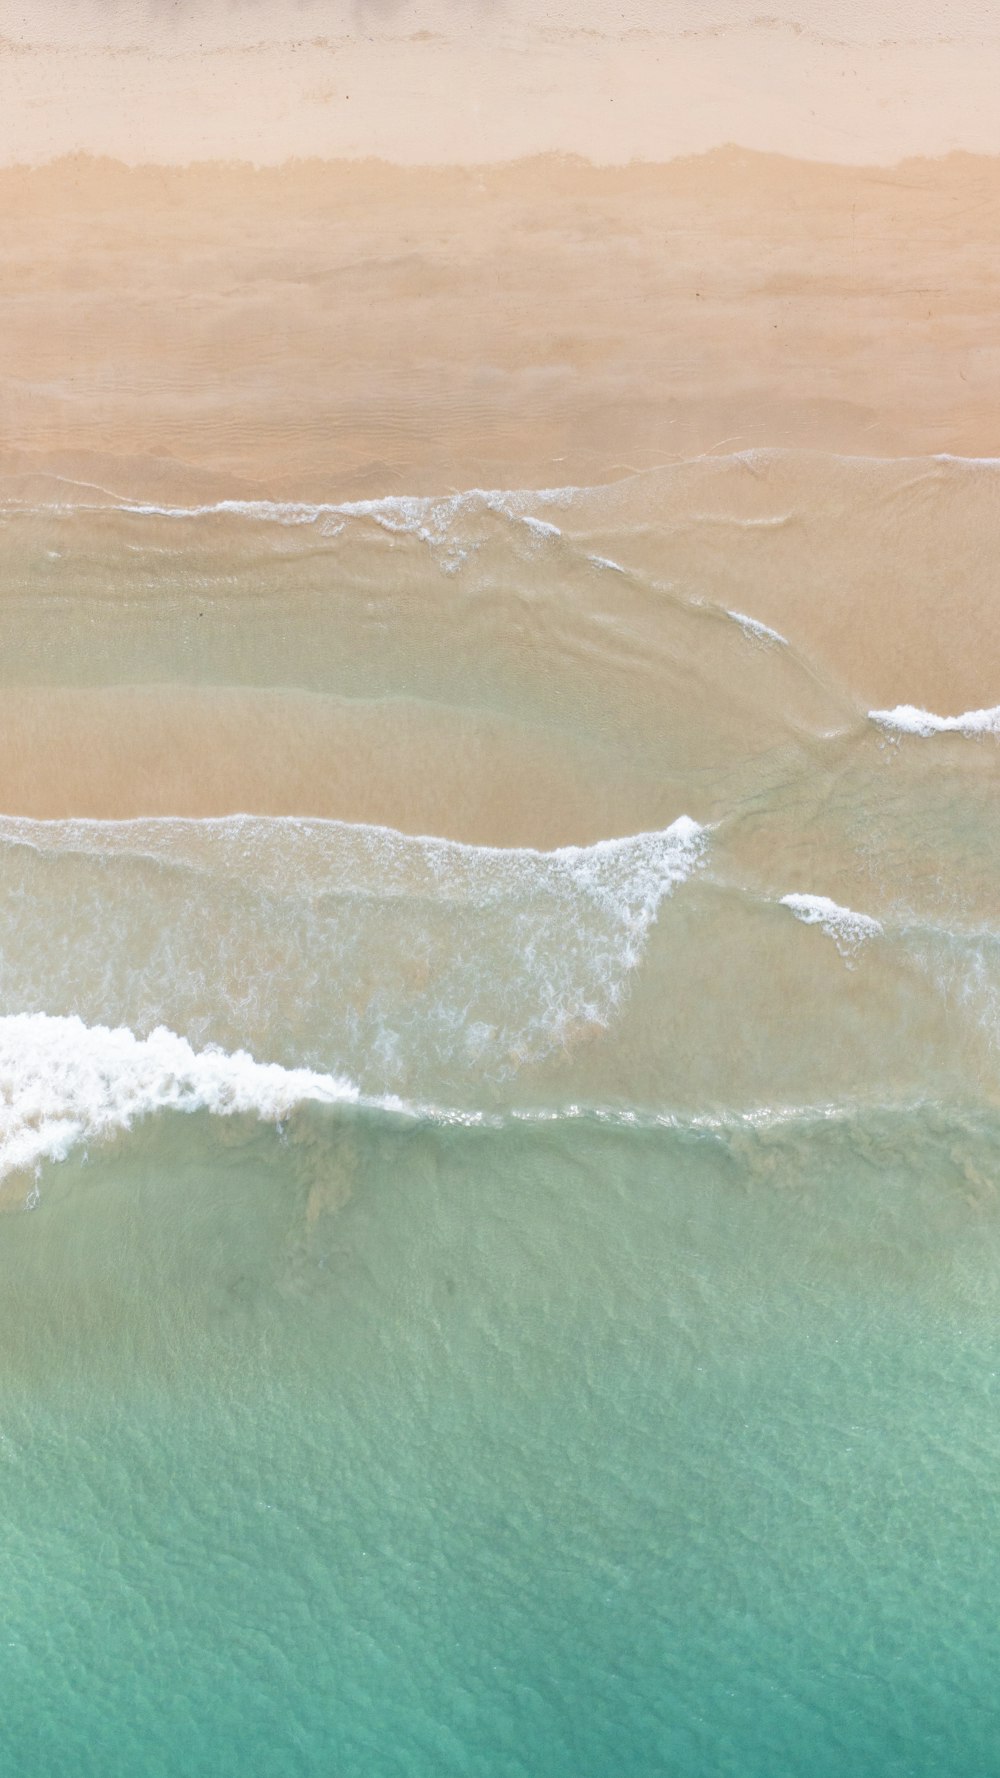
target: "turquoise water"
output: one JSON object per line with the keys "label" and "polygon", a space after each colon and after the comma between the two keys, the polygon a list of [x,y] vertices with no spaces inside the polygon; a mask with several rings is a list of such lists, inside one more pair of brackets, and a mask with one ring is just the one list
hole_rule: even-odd
{"label": "turquoise water", "polygon": [[[996,924],[995,715],[871,721],[868,701],[791,636],[759,626],[779,569],[811,612],[833,570],[807,517],[836,484],[856,563],[893,558],[913,467],[749,459],[556,495],[503,494],[314,511],[7,509],[0,780],[28,787],[0,817],[0,1778],[995,1778],[999,1772],[1000,942]],[[969,465],[919,470],[962,526],[971,499],[984,536],[996,479]]]}
{"label": "turquoise water", "polygon": [[21,1774],[228,1778],[228,1774],[507,1775],[704,1774],[988,1778],[1000,1746],[997,1510],[1000,1215],[995,1190],[1000,1129],[982,1113],[885,1112],[737,1132],[600,1127],[585,1120],[474,1129],[305,1106],[281,1134],[253,1123],[161,1114],[109,1149],[44,1170],[37,1209],[0,1218],[0,1591],[0,1771]]}

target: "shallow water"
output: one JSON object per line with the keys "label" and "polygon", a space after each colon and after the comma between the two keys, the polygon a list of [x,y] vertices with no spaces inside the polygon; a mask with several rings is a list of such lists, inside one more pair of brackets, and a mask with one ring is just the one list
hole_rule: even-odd
{"label": "shallow water", "polygon": [[[1000,1007],[995,735],[990,724],[876,719],[901,704],[946,720],[988,708],[989,636],[978,661],[962,630],[996,509],[996,465],[827,459],[772,452],[630,477],[612,487],[341,504],[162,509],[68,486],[6,490],[0,736],[0,1462],[3,1491],[0,1749],[11,1772],[651,1773],[985,1775],[996,1766],[995,1518]],[[872,603],[891,556],[910,601]],[[833,587],[845,587],[839,631],[826,614]]]}
{"label": "shallow water", "polygon": [[995,1194],[996,1122],[929,1113],[885,1114],[721,1135],[555,1124],[490,1131],[394,1124],[375,1114],[322,1111],[299,1120],[286,1140],[202,1118],[154,1122],[99,1163],[67,1162],[31,1217],[6,1218],[2,1230],[4,1552],[3,1745],[10,1770],[129,1772],[603,1773],[607,1772],[989,1774],[996,1745],[995,1364],[1000,1235]]}

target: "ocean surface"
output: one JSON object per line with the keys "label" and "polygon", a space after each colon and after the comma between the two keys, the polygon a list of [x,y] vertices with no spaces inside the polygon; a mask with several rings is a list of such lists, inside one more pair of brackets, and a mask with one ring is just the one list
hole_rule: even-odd
{"label": "ocean surface", "polygon": [[7,476],[0,492],[0,775],[7,791],[0,823],[0,1772],[19,1776],[404,1778],[996,1778],[1000,1745],[997,1496],[1000,1467],[1000,822],[996,808],[1000,705],[945,703],[1000,506],[1000,465],[757,452],[679,464],[598,488],[468,492],[343,503],[160,499],[53,476]]}

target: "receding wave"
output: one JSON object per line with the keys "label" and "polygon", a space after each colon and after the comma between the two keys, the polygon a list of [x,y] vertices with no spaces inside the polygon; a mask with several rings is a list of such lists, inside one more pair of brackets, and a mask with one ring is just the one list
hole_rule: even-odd
{"label": "receding wave", "polygon": [[238,816],[214,820],[148,819],[121,822],[0,820],[0,883],[7,909],[6,943],[0,956],[0,1012],[78,1014],[90,1025],[127,1026],[144,1035],[165,1024],[196,1044],[214,1043],[349,1076],[372,1092],[459,1092],[463,1084],[498,1081],[612,1023],[662,902],[699,866],[707,843],[706,831],[684,816],[663,831],[550,852],[478,847],[334,821]]}
{"label": "receding wave", "polygon": [[[62,485],[40,505],[34,483],[0,508],[11,527],[19,581],[31,614],[10,618],[4,675],[50,686],[61,668],[69,683],[160,685],[176,679],[209,685],[270,684],[343,696],[404,696],[435,704],[473,701],[479,710],[518,715],[549,727],[562,741],[596,737],[642,754],[641,774],[656,751],[672,774],[691,773],[681,806],[691,806],[705,765],[735,767],[780,747],[853,731],[862,713],[842,685],[813,658],[797,623],[781,622],[775,591],[786,572],[756,559],[763,544],[750,546],[734,581],[728,554],[702,535],[711,516],[687,511],[690,480],[711,485],[721,506],[745,500],[757,468],[734,458],[721,475],[715,460],[625,478],[602,487],[475,488],[439,496],[396,494],[361,500],[223,498],[170,505]],[[189,615],[190,625],[162,622],[165,601]],[[623,825],[653,825],[653,812],[623,815]],[[784,537],[767,525],[752,538]],[[377,661],[373,658],[374,614],[379,620]]]}

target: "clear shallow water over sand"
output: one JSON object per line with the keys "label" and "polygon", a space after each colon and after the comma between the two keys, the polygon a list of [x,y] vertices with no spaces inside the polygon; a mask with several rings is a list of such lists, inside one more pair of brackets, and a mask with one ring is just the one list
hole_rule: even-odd
{"label": "clear shallow water over sand", "polygon": [[775,1133],[615,1132],[575,1124],[490,1131],[392,1124],[372,1115],[324,1112],[296,1123],[291,1141],[195,1117],[146,1125],[115,1155],[47,1174],[36,1212],[3,1223],[4,1752],[11,1769],[108,1773],[566,1773],[640,1772],[990,1774],[996,1746],[995,1372],[998,1258],[994,1124],[937,1110],[800,1123]]}
{"label": "clear shallow water over sand", "polygon": [[30,477],[5,488],[0,737],[0,1203],[0,1463],[4,1474],[2,1747],[11,1771],[363,1773],[989,1774],[996,1744],[995,1520],[1000,986],[996,722],[991,626],[981,621],[1000,472],[992,464],[771,453],[700,461],[594,488],[355,502],[164,503]]}

